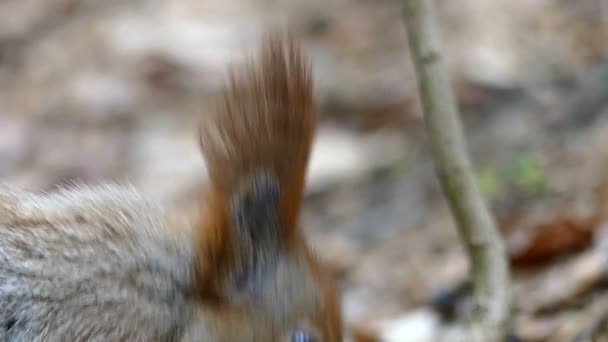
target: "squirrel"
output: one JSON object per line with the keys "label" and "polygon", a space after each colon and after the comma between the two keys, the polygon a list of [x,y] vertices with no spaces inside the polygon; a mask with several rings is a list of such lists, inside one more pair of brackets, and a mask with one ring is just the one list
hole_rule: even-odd
{"label": "squirrel", "polygon": [[115,185],[77,186],[41,194],[5,188],[0,192],[0,341],[162,341],[235,342],[244,341],[329,342],[342,341],[342,324],[337,289],[310,248],[298,223],[302,203],[307,165],[316,126],[316,110],[310,66],[299,45],[289,36],[270,34],[263,39],[259,55],[240,67],[232,67],[219,99],[200,127],[200,147],[207,166],[209,183],[201,197],[199,218],[185,218],[130,186]]}

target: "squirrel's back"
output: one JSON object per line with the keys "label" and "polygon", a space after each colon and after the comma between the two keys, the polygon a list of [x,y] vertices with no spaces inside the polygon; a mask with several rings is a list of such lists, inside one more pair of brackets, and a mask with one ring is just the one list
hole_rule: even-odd
{"label": "squirrel's back", "polygon": [[[5,189],[0,193],[0,311],[0,341],[104,341],[171,340],[176,328],[189,319],[185,303],[193,275],[191,268],[194,252],[187,223],[181,231],[169,230],[172,224],[164,214],[162,208],[132,189],[114,186],[77,187],[48,194],[35,194]],[[147,328],[139,330],[137,326]]]}

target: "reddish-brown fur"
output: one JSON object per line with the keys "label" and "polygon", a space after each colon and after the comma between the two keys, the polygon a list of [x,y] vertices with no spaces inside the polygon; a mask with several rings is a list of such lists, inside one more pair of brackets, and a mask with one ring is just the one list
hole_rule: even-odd
{"label": "reddish-brown fur", "polygon": [[[230,295],[226,290],[234,269],[247,254],[241,255],[242,243],[231,224],[231,202],[235,196],[251,191],[253,179],[260,174],[267,174],[278,183],[279,198],[277,211],[279,224],[276,234],[287,253],[302,262],[293,264],[294,268],[303,267],[302,274],[313,279],[323,303],[322,317],[313,317],[317,321],[308,323],[316,325],[323,337],[323,341],[341,341],[339,304],[333,285],[310,252],[298,225],[298,221],[305,183],[305,177],[312,141],[316,127],[316,113],[310,69],[297,44],[290,38],[275,36],[266,37],[257,61],[249,61],[245,67],[231,70],[229,81],[217,106],[204,121],[201,130],[201,148],[206,160],[210,179],[210,187],[203,200],[203,215],[200,224],[198,278],[201,298],[214,305],[229,307]],[[278,292],[274,295],[280,300],[290,301],[289,295]]]}

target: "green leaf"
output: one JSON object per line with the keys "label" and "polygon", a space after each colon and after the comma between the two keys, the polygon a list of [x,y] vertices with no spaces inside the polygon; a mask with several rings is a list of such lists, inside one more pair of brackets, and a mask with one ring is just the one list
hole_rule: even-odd
{"label": "green leaf", "polygon": [[545,173],[541,162],[531,154],[528,153],[520,155],[516,160],[511,176],[511,181],[521,187],[532,190],[542,188],[545,184]]}
{"label": "green leaf", "polygon": [[486,198],[490,199],[494,198],[501,193],[503,187],[503,183],[498,171],[492,167],[486,167],[478,171],[477,176],[477,182],[481,192]]}

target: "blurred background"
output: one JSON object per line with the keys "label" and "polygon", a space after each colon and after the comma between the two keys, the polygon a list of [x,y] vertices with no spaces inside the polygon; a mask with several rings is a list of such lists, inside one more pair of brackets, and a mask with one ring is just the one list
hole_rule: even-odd
{"label": "blurred background", "polygon": [[[305,50],[312,59],[321,119],[313,154],[302,222],[312,243],[339,282],[349,336],[356,341],[460,341],[470,304],[467,261],[437,182],[420,111],[399,0],[1,0],[0,5],[0,181],[38,192],[76,183],[129,182],[189,212],[206,178],[197,143],[195,125],[222,84],[227,65],[238,62],[255,48],[262,33],[276,27],[287,27],[305,42]],[[480,187],[491,206],[508,247],[513,268],[516,313],[514,333],[520,341],[588,341],[603,335],[608,319],[608,0],[458,0],[438,0],[446,54]]]}

